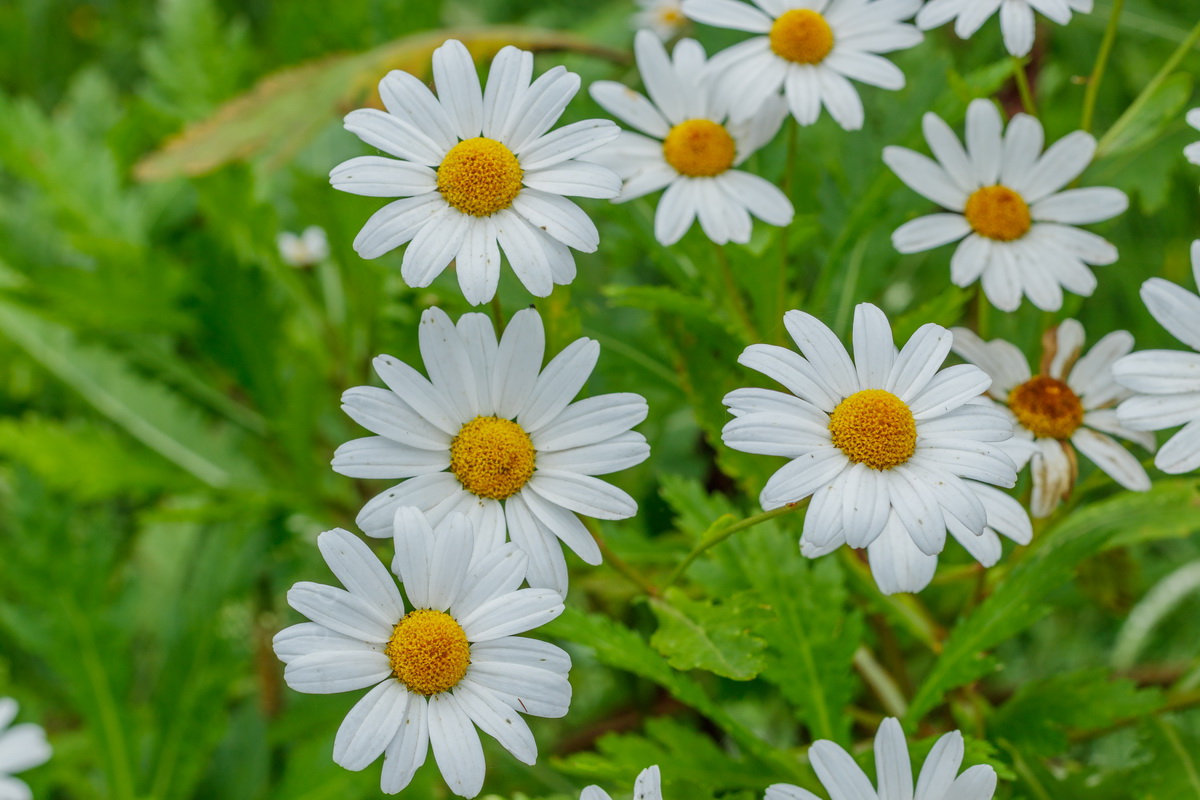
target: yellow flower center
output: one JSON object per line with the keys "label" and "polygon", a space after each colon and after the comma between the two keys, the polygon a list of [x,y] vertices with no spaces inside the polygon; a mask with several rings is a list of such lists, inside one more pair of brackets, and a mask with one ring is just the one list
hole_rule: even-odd
{"label": "yellow flower center", "polygon": [[770,47],[778,56],[793,62],[805,64],[816,64],[821,62],[829,55],[834,45],[834,34],[828,23],[820,13],[807,9],[792,9],[779,16],[773,24],[769,34]]}
{"label": "yellow flower center", "polygon": [[462,680],[470,663],[470,648],[464,629],[448,613],[429,609],[412,610],[400,620],[387,644],[385,651],[396,677],[411,691],[426,696],[448,691]]}
{"label": "yellow flower center", "polygon": [[852,462],[863,463],[876,470],[886,470],[904,463],[914,454],[917,436],[915,421],[910,408],[891,392],[878,389],[866,389],[858,392],[844,399],[831,413],[829,427],[833,442]]}
{"label": "yellow flower center", "polygon": [[447,153],[437,171],[437,187],[450,205],[463,213],[479,217],[488,216],[509,207],[521,190],[523,173],[518,159],[503,143],[484,137],[477,137],[459,142]]}
{"label": "yellow flower center", "polygon": [[1031,217],[1028,205],[1018,193],[1002,185],[996,185],[978,189],[968,199],[964,214],[968,222],[979,235],[998,241],[1010,241],[1021,238],[1028,232],[1031,226]]}
{"label": "yellow flower center", "polygon": [[1065,382],[1046,376],[1037,376],[1011,390],[1008,399],[1008,406],[1016,416],[1020,424],[1038,437],[1058,439],[1068,439],[1083,422],[1084,410],[1080,399]]}
{"label": "yellow flower center", "polygon": [[683,15],[680,9],[676,6],[669,6],[659,10],[659,19],[661,23],[670,26],[677,26],[681,24],[683,20]]}
{"label": "yellow flower center", "polygon": [[682,175],[693,177],[715,176],[729,169],[735,160],[736,143],[724,126],[706,119],[691,119],[674,126],[663,142],[664,159]]}
{"label": "yellow flower center", "polygon": [[518,492],[533,475],[536,452],[529,436],[517,422],[490,416],[477,417],[464,425],[450,445],[451,460],[450,469],[464,488],[478,496],[501,500]]}

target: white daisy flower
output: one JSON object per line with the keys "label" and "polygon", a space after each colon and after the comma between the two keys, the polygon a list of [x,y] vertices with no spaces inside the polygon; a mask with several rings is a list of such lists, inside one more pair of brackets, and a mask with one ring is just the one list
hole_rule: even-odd
{"label": "white daisy flower", "polygon": [[36,724],[26,723],[10,727],[19,710],[18,703],[10,698],[0,698],[0,800],[33,800],[31,790],[26,783],[14,777],[14,774],[40,765],[48,761],[53,753],[46,739],[44,730]]}
{"label": "white daisy flower", "polygon": [[752,229],[751,214],[773,225],[787,225],[793,218],[793,207],[783,192],[765,179],[734,168],[774,137],[787,111],[779,95],[770,96],[756,115],[742,124],[726,125],[726,115],[716,108],[702,45],[688,38],[677,43],[671,60],[662,44],[651,32],[643,30],[634,38],[637,63],[652,101],[619,83],[604,80],[591,85],[590,94],[605,109],[642,133],[623,131],[617,140],[586,157],[613,169],[625,182],[615,202],[623,202],[666,187],[655,216],[655,237],[664,245],[675,244],[698,217],[706,237],[719,244],[749,241]]}
{"label": "white daisy flower", "polygon": [[274,636],[274,651],[286,665],[285,682],[299,693],[327,694],[371,688],[348,713],[335,737],[333,761],[358,772],[384,754],[381,789],[390,795],[402,791],[425,760],[429,745],[444,779],[455,794],[473,798],[482,788],[486,764],[476,727],[493,737],[523,763],[534,764],[538,755],[533,736],[520,714],[556,718],[565,715],[571,698],[569,655],[553,644],[516,636],[555,619],[564,609],[561,595],[548,589],[517,588],[525,578],[526,556],[511,543],[472,557],[474,533],[467,517],[453,513],[434,530],[420,511],[406,507],[396,511],[394,572],[402,581],[412,610],[407,610],[392,575],[365,543],[344,529],[321,533],[317,543],[327,563],[346,589],[309,582],[298,582],[288,593],[288,604],[313,621],[291,626]]}
{"label": "white daisy flower", "polygon": [[681,32],[688,22],[683,12],[681,0],[636,0],[638,10],[633,17],[633,26],[636,30],[649,29],[660,39],[664,41],[669,40]]}
{"label": "white daisy flower", "polygon": [[[1122,357],[1113,367],[1115,380],[1137,394],[1121,403],[1117,410],[1118,419],[1122,425],[1137,431],[1153,431],[1183,425],[1181,429],[1166,442],[1156,455],[1155,466],[1168,474],[1182,474],[1200,468],[1200,354],[1165,350],[1150,350]],[[1200,297],[1166,280],[1152,277],[1142,285],[1140,293],[1145,304],[1157,321],[1181,342],[1200,352]],[[1200,287],[1200,239],[1191,245],[1192,276]]]}
{"label": "white daisy flower", "polygon": [[[1184,152],[1185,158],[1193,164],[1200,165],[1200,142],[1196,142],[1185,147]],[[1189,125],[1194,128],[1200,130],[1200,107],[1189,111],[1186,116],[1186,120]]]}
{"label": "white daisy flower", "polygon": [[929,112],[924,117],[924,134],[937,161],[902,147],[890,146],[884,149],[883,160],[911,189],[952,212],[921,217],[904,224],[893,233],[893,244],[900,253],[916,253],[962,239],[951,261],[951,281],[962,288],[979,279],[987,298],[1002,311],[1013,311],[1020,305],[1022,292],[1041,310],[1058,310],[1062,304],[1062,289],[1089,297],[1097,283],[1088,265],[1108,265],[1117,260],[1117,249],[1101,237],[1073,226],[1098,222],[1119,215],[1129,206],[1126,194],[1114,188],[1098,187],[1060,190],[1081,174],[1091,161],[1097,144],[1092,135],[1079,130],[1061,139],[1041,154],[1044,132],[1040,121],[1026,114],[1015,115],[1003,136],[1001,116],[992,101],[977,99],[967,110],[965,150],[944,120]]}
{"label": "white daisy flower", "polygon": [[949,527],[960,525],[973,535],[981,535],[988,522],[987,507],[965,479],[1010,487],[1017,480],[1013,463],[995,443],[1012,437],[1012,427],[1001,411],[972,401],[992,383],[983,371],[968,364],[939,369],[951,347],[952,333],[936,324],[924,324],[898,354],[884,313],[865,302],[856,308],[853,329],[854,361],[831,331],[814,316],[790,310],[783,321],[804,357],[786,348],[761,344],[748,347],[738,361],[781,383],[792,394],[756,388],[734,390],[723,399],[735,417],[722,431],[725,444],[743,452],[784,456],[792,460],[770,477],[759,498],[764,509],[773,509],[813,496],[804,520],[801,549],[809,558],[823,555],[844,544],[868,550],[872,572],[883,592],[918,591],[931,579]]}
{"label": "white daisy flower", "polygon": [[609,199],[619,191],[620,179],[603,167],[574,159],[617,136],[619,129],[609,120],[583,120],[547,133],[580,87],[580,78],[560,65],[532,82],[533,54],[508,46],[494,58],[485,90],[481,88],[472,58],[463,43],[450,39],[433,53],[433,75],[440,92],[437,99],[415,75],[393,70],[380,83],[378,92],[388,112],[360,108],[346,116],[344,126],[365,142],[399,159],[367,155],[344,162],[330,172],[331,184],[342,191],[373,197],[401,197],[373,214],[355,239],[354,248],[364,258],[375,258],[407,242],[400,273],[411,287],[427,287],[454,259],[464,297],[474,305],[493,298],[499,278],[501,249],[521,282],[534,296],[547,297],[554,284],[569,284],[577,272],[569,248],[591,253],[598,248],[598,231],[589,217],[564,195]]}
{"label": "white daisy flower", "polygon": [[1117,384],[1112,373],[1114,361],[1132,351],[1133,336],[1123,329],[1104,336],[1081,358],[1085,335],[1082,324],[1069,318],[1044,336],[1044,351],[1038,374],[1034,375],[1019,348],[1003,339],[986,342],[967,329],[954,328],[954,352],[987,372],[993,380],[987,394],[1014,424],[1014,438],[1001,445],[1021,470],[1029,462],[1034,483],[1030,509],[1035,517],[1046,517],[1070,494],[1077,476],[1077,449],[1122,486],[1135,491],[1148,491],[1151,482],[1140,462],[1109,434],[1130,440],[1153,452],[1154,437],[1119,424],[1115,405],[1132,393]]}
{"label": "white daisy flower", "polygon": [[280,232],[277,237],[277,244],[282,260],[287,264],[294,267],[307,267],[312,266],[326,259],[330,251],[325,231],[320,226],[308,226],[300,235],[290,232]]}
{"label": "white daisy flower", "polygon": [[[655,765],[642,770],[636,778],[632,800],[662,800],[659,766]],[[609,794],[599,787],[594,785],[586,787],[581,793],[580,800],[611,800]]]}
{"label": "white daisy flower", "polygon": [[[965,750],[963,736],[955,730],[938,739],[924,762],[914,790],[911,761],[902,729],[896,718],[887,718],[880,726],[874,744],[878,791],[848,752],[832,741],[819,740],[809,749],[809,760],[824,788],[833,800],[992,800],[997,784],[997,775],[990,765],[976,765],[958,774]],[[775,784],[766,789],[765,800],[822,800],[818,796],[802,788],[786,784]]]}
{"label": "white daisy flower", "polygon": [[901,22],[916,14],[921,0],[754,0],[755,6],[733,0],[684,0],[683,11],[690,18],[710,25],[762,34],[720,52],[712,61],[712,74],[718,77],[717,96],[736,122],[751,118],[769,96],[783,90],[793,116],[802,126],[815,123],[823,105],[839,125],[847,130],[859,130],[865,116],[861,100],[850,79],[892,91],[905,87],[905,77],[898,67],[878,54],[914,47],[924,36],[912,25]]}
{"label": "white daisy flower", "polygon": [[638,505],[627,493],[595,477],[639,464],[650,454],[644,436],[629,429],[647,417],[645,398],[633,393],[604,394],[572,402],[595,366],[600,347],[593,339],[577,339],[541,370],[545,341],[541,319],[533,308],[516,313],[498,343],[490,320],[483,314],[464,314],[456,327],[444,312],[433,307],[422,314],[418,342],[430,379],[388,355],[376,358],[373,367],[389,388],[354,387],[342,397],[345,413],[377,435],[348,442],[337,449],[332,468],[347,477],[406,479],[366,503],[356,522],[369,536],[388,537],[397,507],[415,505],[437,522],[453,511],[470,516],[478,534],[477,552],[486,552],[505,540],[505,531],[529,555],[529,584],[567,592],[567,572],[559,538],[588,564],[601,563],[600,549],[576,513],[603,519],[622,519],[635,515]]}
{"label": "white daisy flower", "polygon": [[967,39],[976,33],[989,18],[999,11],[1001,28],[1006,49],[1014,56],[1025,56],[1031,51],[1035,36],[1035,10],[1057,24],[1064,25],[1070,21],[1072,12],[1091,13],[1094,0],[929,0],[916,16],[916,24],[923,30],[936,28],[955,18],[955,32],[960,38]]}

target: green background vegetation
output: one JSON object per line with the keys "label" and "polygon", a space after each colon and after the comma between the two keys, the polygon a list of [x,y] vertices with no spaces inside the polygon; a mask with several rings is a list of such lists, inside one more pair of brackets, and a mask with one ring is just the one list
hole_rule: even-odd
{"label": "green background vegetation", "polygon": [[[419,365],[414,323],[434,303],[456,316],[468,311],[449,272],[427,290],[408,289],[398,277],[399,252],[365,263],[349,246],[378,201],[332,191],[327,170],[367,149],[338,125],[341,114],[364,103],[386,68],[423,69],[441,28],[467,29],[481,58],[511,40],[539,50],[538,72],[562,62],[585,78],[638,82],[630,58],[632,4],[519,1],[278,2],[9,0],[0,12],[0,689],[50,732],[55,759],[26,775],[38,798],[347,800],[378,795],[378,765],[353,774],[331,763],[333,736],[353,697],[300,695],[285,688],[269,639],[298,617],[283,600],[295,580],[332,581],[313,544],[318,531],[343,526],[383,483],[354,483],[327,467],[335,446],[362,433],[337,407],[342,389],[374,381],[368,361],[382,351]],[[740,532],[699,559],[681,581],[652,600],[608,565],[590,569],[574,560],[568,613],[544,633],[572,650],[575,700],[565,720],[531,720],[542,751],[537,766],[525,768],[488,740],[487,795],[574,798],[587,782],[625,792],[642,766],[661,764],[668,799],[755,798],[774,780],[814,784],[803,755],[813,739],[868,743],[882,716],[900,714],[921,758],[939,732],[960,727],[968,738],[968,763],[993,762],[1002,778],[998,798],[1200,798],[1200,582],[1155,592],[1165,577],[1200,559],[1196,480],[1157,478],[1150,495],[1132,495],[1086,464],[1069,508],[1040,527],[1035,543],[984,573],[951,543],[934,586],[917,597],[882,598],[850,551],[809,563],[797,554],[798,514]],[[725,249],[751,314],[749,327],[734,314],[711,246],[696,229],[670,251],[652,242],[653,197],[622,206],[582,200],[602,231],[599,253],[578,256],[579,279],[538,303],[554,352],[581,334],[600,340],[603,356],[586,392],[637,391],[649,398],[650,461],[615,477],[641,504],[638,518],[601,527],[610,547],[657,588],[698,540],[757,510],[756,493],[779,460],[728,452],[719,442],[724,392],[759,380],[735,360],[747,342],[781,340],[780,309],[801,306],[845,334],[856,302],[880,303],[903,338],[923,322],[983,325],[1035,355],[1042,328],[1074,314],[1095,340],[1116,326],[1132,329],[1140,347],[1177,347],[1140,305],[1136,287],[1155,274],[1192,287],[1186,245],[1200,234],[1199,171],[1183,160],[1200,53],[1190,53],[1083,176],[1084,185],[1116,185],[1132,195],[1130,212],[1095,228],[1122,250],[1092,299],[1069,297],[1062,313],[985,314],[948,281],[949,248],[902,258],[890,246],[891,230],[929,207],[881,165],[886,143],[922,149],[919,115],[932,108],[958,127],[970,98],[995,94],[1010,112],[1020,108],[994,20],[968,43],[941,29],[895,59],[909,79],[898,94],[865,88],[866,130],[848,135],[826,118],[797,134],[799,156],[787,177],[786,133],[751,160],[750,169],[787,185],[798,213],[787,234],[758,223],[752,243]],[[1129,0],[1095,116],[1102,137],[1196,24],[1196,0]],[[1098,0],[1096,13],[1047,29],[1030,70],[1050,142],[1074,130],[1111,3]],[[315,223],[327,229],[333,252],[327,263],[302,271],[280,262],[275,236]],[[407,791],[410,797],[449,797],[431,759]],[[499,294],[509,314],[532,299],[507,271]],[[710,54],[741,38],[730,31],[700,30]],[[582,91],[563,121],[602,115]]]}

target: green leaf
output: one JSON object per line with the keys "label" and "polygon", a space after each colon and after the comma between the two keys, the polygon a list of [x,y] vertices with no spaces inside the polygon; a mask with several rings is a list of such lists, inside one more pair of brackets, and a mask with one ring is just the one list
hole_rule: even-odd
{"label": "green leaf", "polygon": [[1044,757],[1065,751],[1068,746],[1067,729],[1100,730],[1122,719],[1147,714],[1162,705],[1162,693],[1155,689],[1140,689],[1131,681],[1123,679],[1112,680],[1104,667],[1063,674],[1024,684],[996,713],[989,724],[989,735],[995,739],[1003,739]]}
{"label": "green leaf", "polygon": [[1048,610],[1042,603],[1045,596],[1068,580],[1080,561],[1101,550],[1112,536],[1132,526],[1151,526],[1165,532],[1195,528],[1200,497],[1194,480],[1161,481],[1147,493],[1125,493],[1080,509],[1037,539],[1024,559],[1001,581],[991,596],[949,633],[943,652],[913,698],[905,723],[911,730],[927,712],[938,705],[949,690],[968,683],[996,670],[997,662],[987,651],[1039,620]]}
{"label": "green leaf", "polygon": [[1103,138],[1095,156],[1099,160],[1134,150],[1159,138],[1169,125],[1176,124],[1191,97],[1193,80],[1187,72],[1179,72],[1163,81],[1141,107],[1136,117],[1123,127],[1115,136]]}
{"label": "green leaf", "polygon": [[748,753],[773,766],[780,776],[796,777],[803,774],[798,765],[736,720],[707,694],[701,686],[686,675],[677,671],[637,633],[609,618],[568,607],[560,617],[542,629],[547,635],[560,637],[591,648],[601,663],[634,674],[651,681],[665,689],[678,700],[707,717]]}
{"label": "green leaf", "polygon": [[587,780],[629,785],[640,771],[650,764],[658,764],[668,795],[691,798],[709,797],[735,789],[748,788],[760,792],[770,781],[756,763],[733,758],[708,735],[667,717],[657,717],[645,721],[645,734],[607,734],[596,741],[596,751],[579,753],[554,762],[557,769]]}
{"label": "green leaf", "polygon": [[683,591],[673,587],[667,590],[665,599],[651,598],[650,605],[660,624],[650,641],[651,645],[669,659],[671,666],[680,670],[702,669],[733,680],[751,680],[765,667],[765,661],[762,652],[767,643],[750,632],[762,618],[762,608],[749,595],[734,595],[720,602],[690,600]]}
{"label": "green leaf", "polygon": [[[711,562],[698,561],[690,571],[713,596],[722,592],[732,597],[748,590],[761,609],[762,621],[753,632],[767,641],[766,668],[760,677],[778,686],[814,739],[823,737],[848,745],[850,718],[841,712],[851,701],[857,686],[851,661],[864,633],[861,615],[849,610],[849,597],[842,570],[834,558],[812,562],[799,555],[798,536],[776,520],[739,532],[710,551]],[[663,482],[663,495],[678,513],[677,526],[698,537],[703,537],[705,520],[720,520],[736,511],[728,499],[720,495],[707,495],[696,482],[677,480]]]}
{"label": "green leaf", "polygon": [[102,347],[79,342],[70,331],[9,304],[0,304],[0,330],[58,378],[73,388],[99,411],[146,445],[209,485],[218,488],[241,486],[257,482],[254,466],[236,447],[236,440],[226,431],[207,424],[196,409],[181,398],[160,385],[133,372],[118,355]]}

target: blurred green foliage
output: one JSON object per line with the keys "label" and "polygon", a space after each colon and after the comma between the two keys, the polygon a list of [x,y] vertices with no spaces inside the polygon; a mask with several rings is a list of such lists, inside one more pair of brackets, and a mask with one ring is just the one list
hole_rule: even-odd
{"label": "blurred green foliage", "polygon": [[[40,798],[341,800],[377,796],[378,767],[350,774],[330,761],[333,736],[351,700],[289,693],[270,636],[296,618],[282,600],[295,580],[332,580],[312,545],[319,530],[347,526],[378,485],[357,485],[327,468],[336,445],[361,433],[337,408],[342,389],[374,381],[369,358],[382,351],[419,364],[413,329],[422,309],[436,303],[456,316],[467,310],[449,273],[425,291],[402,285],[397,254],[364,263],[349,244],[378,201],[332,192],[327,170],[364,150],[338,116],[365,101],[383,70],[419,56],[394,44],[447,28],[479,32],[482,50],[511,39],[537,44],[539,71],[561,62],[585,78],[637,81],[628,56],[632,2],[548,3],[531,0],[377,0],[349,3],[183,0],[12,0],[0,6],[0,689],[49,730],[56,757],[26,776]],[[487,790],[503,797],[577,797],[584,780],[627,789],[642,766],[661,764],[669,797],[754,799],[774,780],[814,784],[802,754],[816,737],[848,745],[870,738],[882,716],[903,715],[920,757],[942,730],[963,728],[970,763],[994,763],[1006,798],[1199,798],[1200,598],[1187,593],[1156,609],[1132,666],[1111,667],[1110,652],[1130,612],[1165,575],[1200,558],[1195,481],[1161,481],[1149,495],[1126,495],[1086,465],[1071,508],[1042,527],[1034,544],[986,574],[953,548],[943,556],[942,576],[920,599],[879,596],[854,554],[808,562],[797,555],[798,518],[785,517],[737,534],[695,562],[674,589],[648,601],[610,569],[574,566],[569,612],[545,631],[572,650],[575,700],[565,720],[532,720],[543,758],[529,769],[490,744]],[[1199,171],[1182,160],[1200,53],[1192,52],[1082,179],[1131,193],[1131,212],[1096,228],[1122,250],[1092,299],[1071,298],[1058,316],[1029,308],[980,320],[972,293],[948,286],[948,250],[898,257],[888,237],[901,222],[927,209],[878,159],[887,143],[923,149],[919,116],[931,109],[958,125],[970,99],[995,93],[1010,111],[1019,106],[994,21],[968,43],[941,29],[895,59],[909,79],[903,92],[864,91],[866,130],[848,135],[826,119],[797,133],[801,155],[786,179],[787,132],[750,161],[751,170],[787,185],[798,215],[786,233],[758,224],[751,243],[725,249],[750,310],[753,336],[734,314],[710,244],[695,230],[670,251],[652,242],[653,199],[617,206],[583,201],[602,231],[600,252],[578,256],[579,279],[539,303],[553,352],[581,334],[599,339],[604,352],[587,392],[637,391],[649,398],[651,461],[615,478],[642,506],[637,519],[601,526],[611,548],[640,572],[660,582],[719,518],[744,517],[777,461],[730,451],[720,443],[724,393],[756,380],[735,358],[751,340],[781,341],[780,311],[802,306],[846,334],[855,302],[880,303],[903,339],[923,322],[982,324],[1034,353],[1044,324],[1077,315],[1094,339],[1120,325],[1133,331],[1140,347],[1175,346],[1138,301],[1137,286],[1154,274],[1192,287],[1185,247],[1200,234]],[[1129,0],[1097,111],[1097,133],[1113,125],[1196,21],[1195,0]],[[1063,28],[1047,27],[1031,71],[1050,141],[1078,128],[1082,93],[1111,4]],[[282,263],[275,235],[314,224],[327,229],[332,256],[308,270]],[[415,797],[448,797],[431,760],[406,792]],[[507,272],[499,296],[510,313],[531,300]],[[696,30],[711,53],[741,38],[725,30]],[[564,121],[602,115],[582,91]],[[161,159],[199,141],[207,160]]]}

